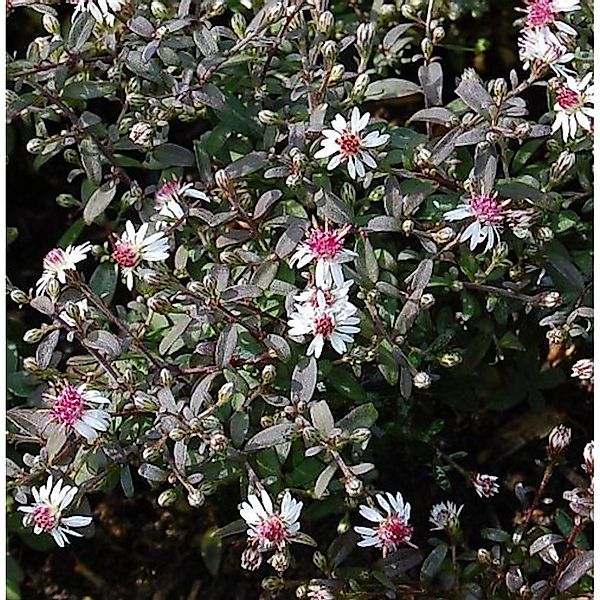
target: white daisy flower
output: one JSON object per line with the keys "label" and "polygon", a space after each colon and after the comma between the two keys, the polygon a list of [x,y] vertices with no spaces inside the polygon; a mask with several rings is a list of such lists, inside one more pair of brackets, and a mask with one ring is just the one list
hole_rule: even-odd
{"label": "white daisy flower", "polygon": [[591,84],[592,75],[591,71],[579,81],[569,76],[565,78],[564,84],[559,87],[553,108],[556,114],[552,129],[553,133],[561,129],[563,139],[565,143],[571,138],[576,138],[579,127],[589,133],[592,129],[591,119],[594,115],[594,109],[587,104],[593,104],[593,88]]}
{"label": "white daisy flower", "polygon": [[583,452],[584,464],[581,466],[588,475],[593,475],[594,467],[594,442],[592,439],[585,447]]}
{"label": "white daisy flower", "polygon": [[127,221],[125,228],[125,233],[116,241],[114,250],[112,256],[118,266],[120,266],[125,276],[127,287],[131,290],[133,287],[133,276],[135,268],[143,261],[152,262],[161,262],[167,259],[169,255],[169,243],[163,232],[156,232],[147,236],[148,228],[148,223],[142,224],[137,233],[131,221]]}
{"label": "white daisy flower", "polygon": [[322,148],[315,155],[316,159],[332,157],[327,166],[327,170],[333,170],[343,162],[347,162],[348,173],[352,179],[361,178],[365,175],[365,165],[372,169],[376,168],[377,164],[370,150],[383,145],[389,140],[389,134],[381,134],[376,130],[363,136],[363,131],[368,125],[371,115],[367,113],[361,116],[359,109],[354,107],[348,122],[340,113],[335,116],[331,124],[332,129],[327,129],[322,132],[326,139],[321,141]]}
{"label": "white daisy flower", "polygon": [[294,541],[295,535],[299,532],[300,526],[298,521],[303,503],[292,498],[290,492],[286,491],[281,502],[280,511],[275,510],[272,501],[267,492],[263,489],[260,496],[252,494],[239,507],[240,514],[249,526],[247,533],[251,546],[260,552],[264,552],[273,550],[282,551],[288,543]]}
{"label": "white daisy flower", "polygon": [[72,4],[76,4],[75,10],[72,16],[73,21],[79,12],[89,12],[98,23],[105,23],[109,26],[114,25],[115,19],[115,14],[119,12],[123,7],[125,3],[123,0],[68,0]]}
{"label": "white daisy flower", "polygon": [[317,292],[314,300],[301,304],[296,304],[295,309],[288,321],[289,335],[293,337],[300,337],[306,335],[314,336],[307,350],[307,356],[314,355],[316,359],[321,356],[325,341],[328,341],[338,354],[345,354],[348,344],[353,342],[353,335],[359,332],[360,328],[355,326],[361,322],[358,317],[354,316],[357,311],[356,307],[346,300],[340,299],[331,304],[327,304],[327,296],[321,292]]}
{"label": "white daisy flower", "polygon": [[594,361],[591,359],[579,359],[572,367],[572,372],[571,377],[579,379],[583,383],[594,383]]}
{"label": "white daisy flower", "polygon": [[36,535],[44,533],[49,533],[59,547],[63,547],[70,542],[67,536],[82,537],[81,533],[72,529],[88,526],[92,521],[92,516],[70,516],[64,517],[63,514],[73,501],[78,491],[77,486],[64,485],[61,479],[54,484],[52,474],[47,479],[46,484],[39,488],[32,487],[31,491],[35,502],[29,506],[22,506],[17,509],[25,513],[23,520],[23,526],[33,526],[33,530]]}
{"label": "white daisy flower", "polygon": [[559,31],[568,35],[576,35],[576,30],[563,21],[559,20],[560,13],[569,13],[580,9],[580,0],[533,0],[527,4],[524,10],[526,14],[525,25],[528,28],[546,28],[554,25]]}
{"label": "white daisy flower", "polygon": [[76,246],[69,245],[66,249],[56,248],[50,251],[45,257],[43,261],[43,271],[42,275],[38,281],[36,291],[38,295],[43,294],[46,290],[51,280],[56,280],[65,285],[67,273],[71,271],[76,271],[76,264],[86,259],[87,255],[91,248],[91,244],[87,242],[83,244]]}
{"label": "white daisy flower", "polygon": [[364,538],[358,542],[358,546],[363,547],[375,546],[382,549],[384,559],[391,552],[395,551],[402,545],[412,545],[410,541],[414,528],[409,524],[411,507],[409,503],[404,502],[402,495],[398,492],[395,497],[389,493],[376,495],[377,501],[383,511],[366,505],[361,505],[359,509],[360,515],[372,522],[377,523],[376,527],[355,526],[354,531]]}
{"label": "white daisy flower", "polygon": [[192,183],[182,184],[178,178],[174,178],[160,186],[155,195],[155,208],[160,218],[156,221],[156,228],[161,229],[165,228],[171,223],[180,221],[184,218],[185,214],[182,204],[185,198],[190,197],[200,199],[204,201],[210,201],[210,198],[203,192],[194,188]]}
{"label": "white daisy flower", "polygon": [[343,248],[344,238],[351,229],[350,224],[338,229],[330,230],[327,223],[323,229],[314,222],[312,226],[306,233],[306,239],[300,245],[290,260],[290,265],[301,268],[314,261],[316,262],[315,273],[315,281],[317,286],[325,288],[334,284],[341,287],[343,281],[342,264],[351,261],[357,257],[357,253]]}
{"label": "white daisy flower", "polygon": [[480,497],[490,498],[499,492],[499,486],[496,482],[499,477],[477,473],[471,478],[471,482],[477,493]]}
{"label": "white daisy flower", "polygon": [[566,64],[573,60],[574,56],[559,39],[557,36],[546,27],[540,27],[524,30],[518,40],[519,50],[519,56],[524,68],[527,70],[536,67],[550,67],[557,73],[565,76],[572,71],[566,67]]}
{"label": "white daisy flower", "polygon": [[101,409],[97,405],[105,405],[111,402],[99,392],[87,388],[86,383],[76,387],[66,383],[58,393],[45,393],[43,398],[50,403],[50,418],[53,423],[68,430],[73,430],[90,442],[96,441],[100,432],[107,431],[110,421],[110,414]]}
{"label": "white daisy flower", "polygon": [[459,516],[464,506],[463,504],[458,508],[454,502],[449,501],[436,504],[432,507],[429,520],[433,526],[431,529],[432,531],[439,530],[447,530],[451,531],[457,528],[459,524]]}
{"label": "white daisy flower", "polygon": [[464,201],[456,208],[445,213],[444,218],[448,221],[455,221],[467,219],[474,220],[463,232],[460,238],[461,242],[470,240],[470,247],[472,251],[485,240],[486,244],[483,251],[487,252],[500,242],[500,234],[505,216],[503,204],[497,200],[497,194],[490,195],[482,193],[472,195],[469,201]]}

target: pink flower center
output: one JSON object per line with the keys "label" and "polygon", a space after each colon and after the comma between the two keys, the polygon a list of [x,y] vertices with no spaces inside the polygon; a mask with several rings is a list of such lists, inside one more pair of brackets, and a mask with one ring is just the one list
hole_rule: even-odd
{"label": "pink flower center", "polygon": [[271,514],[258,525],[257,532],[259,537],[273,545],[280,547],[286,540],[288,536],[288,529],[281,519],[278,514]]}
{"label": "pink flower center", "polygon": [[559,91],[556,98],[557,103],[565,110],[577,108],[581,105],[581,98],[579,93],[567,87],[562,87]]}
{"label": "pink flower center", "polygon": [[359,135],[351,132],[352,131],[346,130],[339,136],[337,141],[341,152],[345,158],[348,158],[354,156],[359,152],[361,145],[361,139]]}
{"label": "pink flower center", "polygon": [[317,315],[314,320],[313,325],[314,335],[322,335],[326,337],[330,336],[334,332],[335,328],[335,324],[333,319],[328,313],[322,313],[324,314]]}
{"label": "pink flower center", "polygon": [[35,524],[45,532],[50,532],[55,528],[59,520],[58,516],[51,507],[45,505],[41,506],[37,506],[32,513]]}
{"label": "pink flower center", "polygon": [[79,393],[75,387],[67,385],[58,396],[51,409],[51,414],[58,423],[72,426],[80,416],[84,409],[85,403],[83,396]]}
{"label": "pink flower center", "polygon": [[122,241],[118,241],[115,246],[112,256],[117,263],[122,267],[130,268],[135,266],[139,260],[139,253],[133,248],[131,244]]}
{"label": "pink flower center", "polygon": [[395,514],[385,520],[379,525],[377,534],[384,547],[394,548],[401,544],[408,542],[412,536],[413,528],[396,514]]}
{"label": "pink flower center", "polygon": [[55,268],[59,266],[64,263],[65,259],[65,254],[63,250],[58,248],[55,248],[48,253],[45,257],[43,262],[44,268],[49,269]]}
{"label": "pink flower center", "polygon": [[527,7],[527,25],[530,27],[541,27],[549,25],[553,23],[555,19],[555,13],[552,0],[534,0],[534,2]]}
{"label": "pink flower center", "polygon": [[176,199],[178,196],[180,187],[179,180],[174,179],[162,185],[156,194],[156,200],[160,203],[165,203],[172,199]]}
{"label": "pink flower center", "polygon": [[482,222],[488,224],[492,224],[501,222],[503,218],[503,207],[494,197],[485,195],[472,196],[470,204],[477,218]]}
{"label": "pink flower center", "polygon": [[345,235],[345,231],[331,231],[319,228],[314,228],[309,234],[306,242],[312,254],[317,258],[334,258],[343,248],[343,235]]}

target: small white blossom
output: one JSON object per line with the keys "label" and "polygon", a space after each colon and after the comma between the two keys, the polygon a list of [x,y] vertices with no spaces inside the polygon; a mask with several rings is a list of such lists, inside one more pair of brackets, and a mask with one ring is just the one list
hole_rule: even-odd
{"label": "small white blossom", "polygon": [[105,405],[111,402],[98,391],[87,388],[87,384],[83,384],[76,387],[66,383],[60,390],[54,393],[48,392],[43,397],[50,405],[49,409],[51,422],[67,430],[73,430],[90,442],[95,441],[100,433],[107,430],[110,422],[110,414],[101,409],[97,405]]}
{"label": "small white blossom", "polygon": [[553,109],[556,114],[552,129],[553,133],[561,129],[563,140],[566,144],[570,138],[576,139],[579,128],[588,133],[593,129],[591,119],[594,115],[594,108],[587,104],[593,104],[593,88],[591,84],[592,75],[591,71],[579,81],[572,77],[566,77],[564,83],[559,86],[556,95],[556,99]]}
{"label": "small white blossom", "polygon": [[247,500],[240,505],[239,510],[241,516],[249,526],[247,533],[251,546],[260,552],[264,552],[273,550],[282,551],[288,543],[293,541],[300,528],[298,521],[303,504],[293,499],[289,491],[286,491],[281,502],[280,511],[275,510],[272,501],[267,492],[263,488],[260,497],[253,494],[249,495]]}
{"label": "small white blossom", "polygon": [[484,253],[500,243],[500,234],[505,216],[504,205],[497,200],[497,194],[490,195],[482,193],[474,193],[468,201],[464,201],[456,208],[443,214],[446,221],[456,221],[468,219],[472,221],[464,230],[460,238],[461,242],[469,240],[469,245],[472,252],[480,243],[485,242]]}
{"label": "small white blossom", "polygon": [[169,255],[169,246],[168,241],[163,232],[156,232],[148,235],[148,223],[142,224],[137,232],[131,221],[127,221],[124,234],[115,242],[115,248],[111,256],[122,270],[126,280],[127,287],[131,290],[133,286],[133,276],[135,269],[142,261],[153,262],[161,262],[167,259]]}
{"label": "small white blossom", "polygon": [[314,336],[307,350],[307,356],[314,355],[317,359],[321,356],[325,341],[328,341],[337,353],[344,354],[347,349],[347,344],[353,342],[353,335],[359,332],[360,328],[356,326],[360,323],[360,319],[354,315],[358,309],[344,298],[343,293],[335,290],[328,293],[323,290],[313,291],[311,300],[296,304],[295,310],[291,315],[288,322],[290,328],[289,335],[293,337],[300,337],[306,335]]}
{"label": "small white blossom", "polygon": [[411,545],[410,541],[414,528],[409,524],[411,508],[410,503],[404,502],[402,494],[398,492],[395,496],[389,493],[384,494],[377,494],[376,499],[382,510],[365,505],[360,506],[359,513],[366,519],[377,524],[376,527],[368,527],[356,526],[353,530],[360,535],[363,539],[358,542],[358,546],[363,547],[373,546],[382,548],[383,556],[395,551],[402,545]]}
{"label": "small white blossom", "polygon": [[87,255],[91,248],[90,244],[87,242],[81,245],[75,246],[69,245],[66,249],[56,248],[50,251],[45,257],[43,261],[43,271],[42,275],[38,281],[36,290],[38,295],[42,294],[47,290],[49,281],[56,280],[65,285],[67,273],[77,269],[76,264],[86,259]]}
{"label": "small white blossom", "polygon": [[370,150],[386,144],[390,136],[376,131],[363,135],[363,131],[368,125],[371,115],[367,113],[361,116],[359,109],[354,107],[348,122],[340,113],[335,116],[331,124],[332,128],[323,131],[325,139],[321,141],[322,148],[315,155],[316,159],[332,157],[327,166],[328,170],[333,170],[342,163],[347,162],[348,173],[352,179],[361,178],[366,174],[365,165],[372,169],[376,168],[377,164]]}
{"label": "small white blossom", "polygon": [[431,509],[429,521],[433,525],[432,530],[452,530],[457,528],[459,524],[459,516],[464,506],[463,504],[458,508],[454,502],[448,501],[435,504]]}
{"label": "small white blossom", "polygon": [[594,383],[594,363],[592,359],[579,359],[572,367],[572,372],[571,377],[579,379],[583,383]]}
{"label": "small white blossom", "polygon": [[331,591],[323,586],[313,584],[308,586],[307,600],[335,600],[335,597]]}
{"label": "small white blossom", "polygon": [[593,475],[594,469],[594,442],[592,439],[585,447],[583,453],[584,463],[582,467],[588,475]]}
{"label": "small white blossom", "polygon": [[566,67],[569,62],[573,60],[574,56],[559,39],[555,34],[545,27],[540,28],[526,29],[522,33],[518,41],[519,49],[519,55],[524,68],[528,70],[534,67],[551,67],[556,73],[566,76],[571,70]]}
{"label": "small white blossom", "polygon": [[495,495],[499,492],[499,486],[496,482],[499,477],[478,473],[472,477],[471,482],[478,495],[483,498],[489,498]]}
{"label": "small white blossom", "polygon": [[115,21],[115,14],[119,12],[125,4],[123,0],[68,0],[72,4],[76,4],[75,10],[72,16],[72,21],[80,12],[89,12],[98,23],[105,23],[109,26],[113,25]]}
{"label": "small white blossom", "polygon": [[[59,318],[65,323],[69,326],[73,328],[77,327],[77,321],[69,315],[65,309],[59,313]],[[74,303],[74,305],[78,310],[79,313],[83,318],[89,310],[87,298],[84,298]],[[73,341],[75,333],[74,331],[69,331],[67,334],[68,341]]]}
{"label": "small white blossom", "polygon": [[315,282],[318,287],[328,287],[334,284],[341,287],[343,281],[342,264],[351,261],[358,256],[355,252],[345,249],[343,245],[345,237],[350,229],[349,224],[339,229],[330,229],[327,223],[323,229],[315,223],[306,233],[306,238],[300,245],[290,260],[290,265],[301,268],[314,261],[316,263],[315,270]]}
{"label": "small white blossom", "polygon": [[54,484],[52,474],[47,479],[46,484],[39,488],[32,487],[31,491],[35,502],[29,506],[22,506],[17,509],[25,513],[23,520],[23,526],[33,526],[33,530],[36,535],[44,533],[49,533],[59,547],[63,547],[70,542],[67,536],[82,537],[82,534],[73,528],[87,527],[92,521],[92,516],[62,516],[77,495],[78,490],[77,486],[64,485],[61,479]]}
{"label": "small white blossom", "polygon": [[181,204],[189,197],[199,199],[205,201],[210,201],[210,198],[203,192],[194,188],[192,183],[182,184],[178,178],[173,178],[160,186],[155,195],[155,208],[159,217],[156,223],[157,230],[165,228],[171,223],[175,223],[182,220],[186,214]]}

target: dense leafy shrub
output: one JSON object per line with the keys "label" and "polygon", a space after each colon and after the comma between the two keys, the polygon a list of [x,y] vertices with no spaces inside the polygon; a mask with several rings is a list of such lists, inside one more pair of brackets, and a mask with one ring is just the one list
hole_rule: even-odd
{"label": "dense leafy shrub", "polygon": [[[593,383],[591,284],[591,6],[584,0],[533,0],[515,12],[521,66],[487,83],[470,67],[455,79],[442,59],[460,39],[459,15],[486,10],[484,3],[409,2],[361,4],[292,1],[228,2],[81,0],[69,8],[13,0],[14,10],[33,9],[46,33],[29,43],[25,56],[9,58],[8,121],[25,123],[36,165],[68,163],[69,171],[57,204],[76,218],[44,260],[36,287],[28,292],[8,284],[12,301],[39,312],[39,325],[23,335],[34,350],[22,360],[9,347],[11,530],[28,543],[39,533],[63,546],[75,536],[93,537],[93,500],[115,488],[131,499],[151,489],[158,505],[168,510],[239,504],[237,521],[224,508],[203,541],[208,569],[216,575],[222,550],[229,547],[245,570],[259,570],[264,597],[339,598],[424,597],[487,598],[580,596],[591,589],[592,552],[586,537],[592,516],[593,444],[555,409],[552,389],[568,393],[586,412]],[[504,412],[522,420],[499,437],[493,435]],[[505,461],[525,446],[525,474]]]}

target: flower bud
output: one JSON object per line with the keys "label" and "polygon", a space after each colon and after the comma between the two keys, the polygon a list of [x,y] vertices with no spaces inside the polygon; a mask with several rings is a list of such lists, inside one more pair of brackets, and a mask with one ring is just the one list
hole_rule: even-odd
{"label": "flower bud", "polygon": [[23,361],[23,366],[26,371],[31,374],[37,374],[40,370],[39,365],[34,357],[26,357]]}
{"label": "flower bud", "polygon": [[10,292],[10,296],[11,300],[20,306],[29,303],[29,297],[26,293],[19,289],[15,288]]}
{"label": "flower bud", "polygon": [[342,80],[345,73],[345,69],[343,65],[339,64],[335,64],[330,71],[329,80],[332,83],[336,83]]}
{"label": "flower bud", "polygon": [[205,502],[205,497],[203,493],[198,490],[192,490],[188,495],[187,499],[188,503],[191,507],[198,507],[202,506]]}
{"label": "flower bud", "polygon": [[129,139],[135,144],[145,147],[151,146],[154,134],[154,130],[151,124],[143,121],[142,121],[134,124],[129,132]]}
{"label": "flower bud", "polygon": [[54,16],[50,14],[45,13],[42,18],[42,24],[45,30],[49,33],[53,35],[61,35],[61,29],[59,20]]}
{"label": "flower bud", "polygon": [[151,12],[154,17],[160,20],[167,19],[169,16],[169,10],[161,1],[157,0],[152,0],[150,7]]}
{"label": "flower bud", "polygon": [[246,570],[253,571],[257,570],[260,566],[262,562],[262,555],[254,546],[248,545],[242,554],[241,559],[241,567]]}
{"label": "flower bud", "polygon": [[421,389],[428,389],[431,385],[431,377],[425,372],[417,372],[413,377],[413,383],[416,388]]}
{"label": "flower bud", "polygon": [[451,368],[461,363],[462,361],[462,357],[460,353],[456,352],[447,352],[442,355],[438,360],[440,365],[446,368]]}
{"label": "flower bud", "polygon": [[415,150],[413,159],[417,167],[421,168],[425,167],[429,165],[432,154],[432,152],[423,145],[419,145]]}
{"label": "flower bud", "polygon": [[158,406],[156,400],[147,394],[143,392],[137,392],[134,398],[134,403],[135,407],[139,410],[148,411],[153,411],[157,410]]}
{"label": "flower bud", "polygon": [[363,99],[369,84],[370,78],[366,73],[361,73],[357,78],[355,82],[352,90],[350,94],[350,98],[355,102],[359,102]]}
{"label": "flower bud", "polygon": [[520,123],[515,127],[514,132],[515,136],[520,139],[527,139],[531,132],[532,125],[528,122],[525,121]]}
{"label": "flower bud", "polygon": [[328,9],[319,15],[317,22],[317,30],[322,34],[326,36],[330,35],[333,30],[335,23],[334,15]]}
{"label": "flower bud", "polygon": [[321,49],[321,53],[323,57],[324,64],[325,70],[330,71],[333,67],[338,55],[338,50],[336,42],[331,40],[327,40],[322,44]]}
{"label": "flower bud", "polygon": [[268,9],[266,17],[269,23],[273,23],[279,20],[285,13],[285,8],[282,2],[278,2],[272,6]]}
{"label": "flower bud", "polygon": [[264,591],[271,592],[276,592],[284,587],[284,583],[282,579],[278,577],[274,576],[270,576],[263,579],[261,583],[261,586]]}
{"label": "flower bud", "polygon": [[167,297],[163,294],[159,293],[147,299],[147,305],[149,309],[158,314],[166,314],[170,312],[173,308]]}
{"label": "flower bud", "polygon": [[160,507],[167,507],[172,505],[176,502],[179,495],[178,490],[172,488],[162,492],[159,496],[157,501]]}
{"label": "flower bud", "polygon": [[443,27],[442,26],[438,26],[433,29],[432,34],[432,40],[434,44],[438,44],[445,36],[445,31]]}
{"label": "flower bud", "polygon": [[229,403],[233,397],[235,388],[234,384],[231,382],[227,382],[219,389],[218,394],[218,404],[223,405]]}
{"label": "flower bud", "polygon": [[277,552],[267,561],[278,573],[282,573],[289,567],[290,561],[289,554],[285,552]]}
{"label": "flower bud", "polygon": [[56,204],[62,208],[71,208],[77,206],[79,206],[79,202],[73,195],[69,194],[59,194],[56,198]]}
{"label": "flower bud", "polygon": [[409,219],[406,219],[402,222],[401,227],[402,231],[407,235],[413,232],[414,228],[415,225],[413,220]]}
{"label": "flower bud", "polygon": [[422,310],[426,310],[432,307],[435,303],[435,297],[430,293],[426,293],[421,296],[419,303],[420,307]]}
{"label": "flower bud", "polygon": [[566,175],[574,165],[576,161],[576,157],[574,153],[565,150],[561,152],[556,160],[552,165],[550,171],[550,180],[554,183],[560,183]]}
{"label": "flower bud", "polygon": [[159,376],[161,385],[165,388],[171,388],[174,383],[174,379],[172,374],[168,368],[162,368]]}
{"label": "flower bud", "polygon": [[341,198],[346,204],[353,205],[356,200],[356,191],[353,185],[348,182],[343,182],[341,190]]}
{"label": "flower bud", "polygon": [[315,551],[313,555],[313,562],[314,564],[319,570],[324,571],[327,567],[327,559],[324,554],[318,551]]}
{"label": "flower bud", "polygon": [[562,304],[562,299],[560,295],[557,291],[549,291],[540,293],[536,298],[538,306],[551,309],[556,308]]}
{"label": "flower bud", "polygon": [[379,185],[374,188],[373,189],[369,194],[368,199],[373,202],[377,202],[382,200],[385,196],[385,189],[383,185]]}
{"label": "flower bud", "polygon": [[260,123],[266,126],[280,124],[281,120],[280,116],[275,112],[267,109],[259,111],[258,115],[258,119]]}
{"label": "flower bud", "polygon": [[306,426],[302,431],[302,435],[304,440],[307,445],[313,445],[321,441],[321,437],[317,429],[311,426]]}
{"label": "flower bud", "polygon": [[170,279],[168,275],[159,272],[151,269],[143,270],[142,278],[145,283],[154,287],[164,287],[170,284]]}
{"label": "flower bud", "polygon": [[263,415],[260,419],[260,424],[261,428],[265,429],[274,425],[274,420],[272,416],[270,415]]}
{"label": "flower bud", "polygon": [[480,564],[488,565],[492,563],[492,558],[491,554],[488,549],[480,548],[477,552],[477,559]]}
{"label": "flower bud", "polygon": [[39,328],[29,329],[23,336],[23,341],[29,344],[35,344],[41,341],[46,334],[46,330]]}
{"label": "flower bud", "polygon": [[186,431],[183,429],[178,427],[174,427],[169,433],[169,438],[174,441],[182,441],[186,436]]}
{"label": "flower bud", "polygon": [[554,233],[551,228],[546,226],[541,226],[537,231],[537,236],[540,241],[544,243],[548,243],[554,239]]}
{"label": "flower bud", "polygon": [[437,231],[432,233],[433,240],[438,244],[445,244],[449,242],[454,238],[455,234],[454,230],[450,227],[445,227]]}
{"label": "flower bud", "polygon": [[32,154],[38,154],[42,152],[45,146],[45,144],[43,140],[39,138],[32,138],[27,142],[26,147],[27,151]]}
{"label": "flower bud", "polygon": [[548,438],[548,451],[550,455],[557,455],[566,449],[569,445],[571,441],[571,429],[561,424],[552,429]]}
{"label": "flower bud", "polygon": [[355,443],[362,443],[369,440],[371,436],[371,432],[368,428],[362,427],[354,430],[350,436],[350,440]]}
{"label": "flower bud", "polygon": [[225,170],[221,169],[215,173],[215,181],[218,187],[226,191],[229,187],[231,182],[229,177]]}
{"label": "flower bud", "polygon": [[241,39],[245,37],[247,26],[246,20],[242,14],[238,12],[235,12],[231,20],[231,27],[235,34]]}
{"label": "flower bud", "polygon": [[425,58],[428,59],[430,58],[433,52],[433,44],[431,40],[426,37],[422,39],[421,44],[421,50]]}
{"label": "flower bud", "polygon": [[584,463],[582,467],[588,475],[593,475],[594,469],[594,442],[592,439],[585,447],[583,453]]}
{"label": "flower bud", "polygon": [[559,328],[552,328],[546,332],[546,337],[549,343],[557,345],[565,341],[566,337],[565,331]]}
{"label": "flower bud", "polygon": [[361,480],[354,476],[350,476],[344,481],[344,485],[346,493],[349,497],[354,498],[359,496],[363,493],[364,486]]}
{"label": "flower bud", "polygon": [[269,364],[264,367],[261,374],[261,380],[264,385],[268,385],[270,383],[275,379],[277,371],[274,365]]}
{"label": "flower bud", "polygon": [[222,453],[227,449],[229,442],[228,438],[223,434],[217,433],[212,435],[210,439],[210,446],[213,451],[218,453]]}
{"label": "flower bud", "polygon": [[356,34],[356,44],[360,56],[368,56],[375,32],[375,24],[371,22],[362,23],[358,26]]}
{"label": "flower bud", "polygon": [[294,173],[287,176],[285,182],[287,186],[291,189],[295,189],[300,187],[302,184],[303,179],[301,175],[296,173]]}

